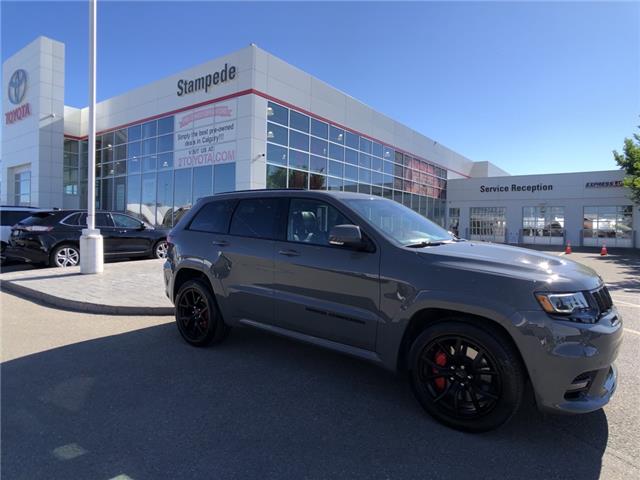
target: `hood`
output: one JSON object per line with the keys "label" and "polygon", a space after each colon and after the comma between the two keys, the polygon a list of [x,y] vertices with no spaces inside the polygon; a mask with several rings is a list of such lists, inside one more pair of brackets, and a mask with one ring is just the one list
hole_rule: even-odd
{"label": "hood", "polygon": [[482,272],[522,280],[528,280],[536,283],[536,289],[562,292],[580,290],[593,290],[602,284],[602,280],[593,269],[571,260],[565,256],[559,257],[524,248],[482,242],[464,241],[417,249],[418,255],[435,267],[452,268],[468,271]]}

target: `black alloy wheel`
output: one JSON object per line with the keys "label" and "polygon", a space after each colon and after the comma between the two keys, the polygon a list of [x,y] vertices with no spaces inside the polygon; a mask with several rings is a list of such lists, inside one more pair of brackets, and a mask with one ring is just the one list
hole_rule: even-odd
{"label": "black alloy wheel", "polygon": [[228,328],[219,313],[211,289],[201,280],[189,280],[181,286],[175,300],[175,318],[180,333],[187,342],[195,346],[204,346],[223,340],[228,332]]}
{"label": "black alloy wheel", "polygon": [[410,353],[412,387],[423,407],[438,420],[451,427],[466,431],[486,431],[497,427],[507,421],[517,410],[521,402],[524,386],[524,372],[518,355],[507,339],[500,339],[499,332],[489,328],[481,328],[462,322],[446,322],[430,326],[416,339]]}

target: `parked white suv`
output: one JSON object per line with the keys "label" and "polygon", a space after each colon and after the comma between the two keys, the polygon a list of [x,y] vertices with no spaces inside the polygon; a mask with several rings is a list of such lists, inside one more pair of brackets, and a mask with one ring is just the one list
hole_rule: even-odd
{"label": "parked white suv", "polygon": [[0,255],[4,255],[4,251],[9,242],[12,226],[24,219],[32,215],[32,213],[39,210],[35,207],[17,206],[0,206]]}

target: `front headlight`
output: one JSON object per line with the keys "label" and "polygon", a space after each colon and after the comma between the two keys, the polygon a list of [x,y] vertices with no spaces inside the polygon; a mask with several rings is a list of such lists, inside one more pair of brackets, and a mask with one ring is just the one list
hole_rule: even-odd
{"label": "front headlight", "polygon": [[566,316],[575,321],[594,323],[597,319],[597,310],[591,306],[582,292],[576,292],[574,293],[536,293],[535,295],[542,308],[549,314]]}

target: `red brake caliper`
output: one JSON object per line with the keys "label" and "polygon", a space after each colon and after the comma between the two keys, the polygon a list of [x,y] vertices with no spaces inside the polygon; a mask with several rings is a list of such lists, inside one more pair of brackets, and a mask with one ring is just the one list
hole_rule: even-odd
{"label": "red brake caliper", "polygon": [[[445,352],[440,351],[435,354],[435,362],[439,367],[445,367],[447,358]],[[434,380],[435,385],[438,390],[444,390],[446,383],[446,379],[443,377],[439,377]],[[432,367],[433,373],[437,373],[437,369],[434,367]]]}

